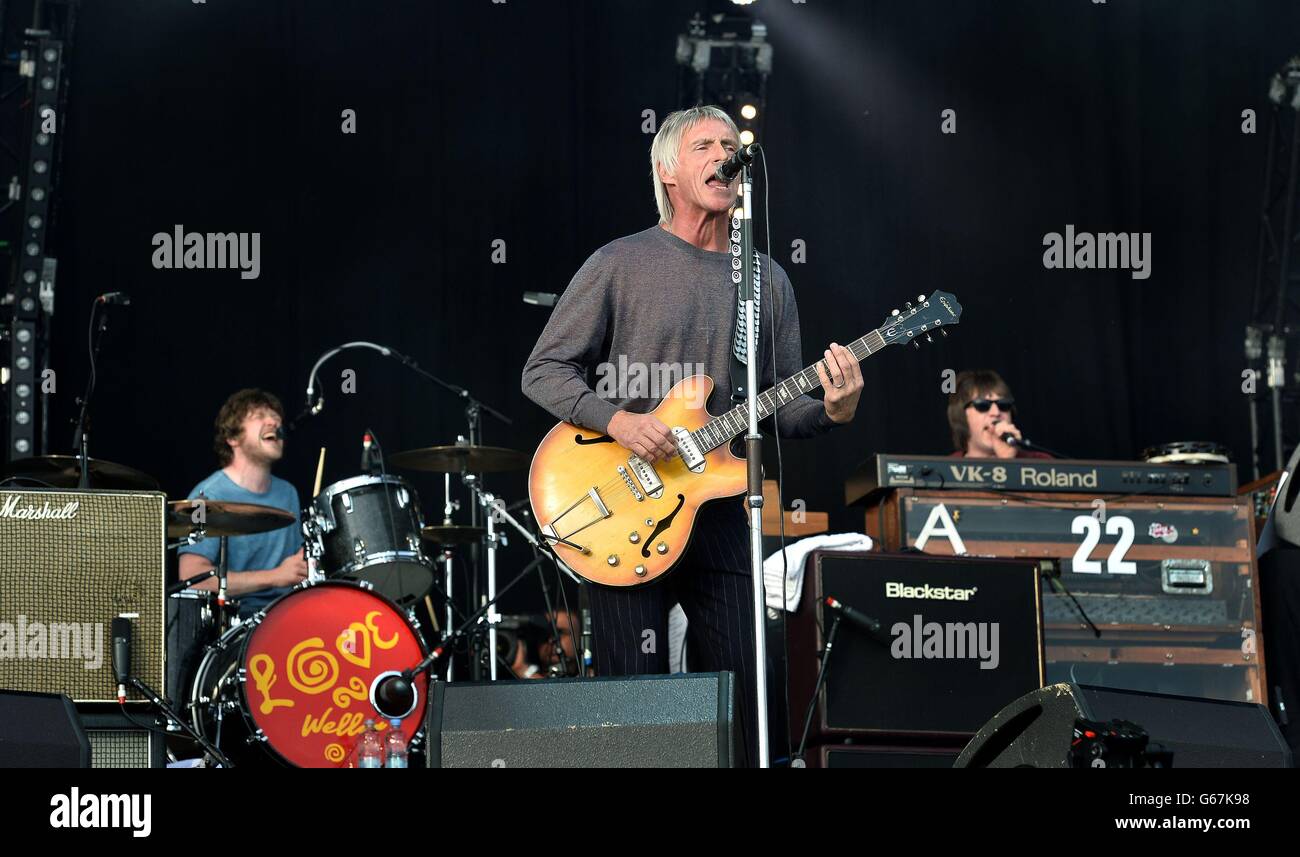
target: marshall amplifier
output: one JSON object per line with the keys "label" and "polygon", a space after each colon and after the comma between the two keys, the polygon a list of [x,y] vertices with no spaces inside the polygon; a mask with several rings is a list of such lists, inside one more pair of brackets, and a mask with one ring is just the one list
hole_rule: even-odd
{"label": "marshall amplifier", "polygon": [[[132,671],[153,688],[162,690],[164,674],[165,495],[159,492],[0,490],[0,688],[33,692],[64,694],[78,702],[116,702],[116,684],[112,662],[111,627],[114,617],[129,616],[133,629]],[[144,701],[135,691],[129,691],[131,701]]]}
{"label": "marshall amplifier", "polygon": [[820,652],[837,614],[825,603],[827,596],[880,622],[874,636],[846,618],[836,633],[824,684],[816,699],[813,731],[827,743],[853,737],[875,743],[913,736],[960,746],[1007,703],[1044,684],[1044,663],[1038,564],[1032,561],[957,558],[936,559],[923,556],[815,551],[808,557],[801,606],[790,618],[790,691],[795,742],[816,683]]}

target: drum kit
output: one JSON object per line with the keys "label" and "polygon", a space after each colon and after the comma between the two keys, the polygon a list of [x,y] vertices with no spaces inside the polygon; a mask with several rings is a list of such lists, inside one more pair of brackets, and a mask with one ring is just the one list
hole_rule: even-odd
{"label": "drum kit", "polygon": [[[354,743],[371,719],[381,731],[396,722],[409,743],[419,744],[430,673],[410,674],[417,664],[427,663],[430,647],[416,609],[425,604],[441,652],[463,637],[471,640],[471,668],[476,678],[483,658],[492,680],[498,676],[496,551],[504,541],[501,525],[510,525],[540,552],[545,542],[517,520],[500,498],[482,488],[479,474],[524,469],[530,457],[511,449],[461,444],[403,451],[388,458],[387,467],[444,474],[446,494],[442,524],[426,525],[416,491],[408,480],[388,472],[355,476],[321,488],[301,514],[308,579],[251,616],[239,618],[236,603],[226,597],[227,539],[292,526],[296,516],[275,507],[201,499],[168,502],[166,530],[171,549],[219,538],[217,568],[169,587],[168,656],[174,663],[167,692],[184,723],[177,722],[222,765],[258,764],[269,760],[296,766],[350,767]],[[480,549],[486,554],[486,590],[469,601],[479,612],[466,618],[454,605],[451,568],[458,552]],[[6,476],[60,488],[77,486],[80,468],[77,457],[50,456],[11,464]],[[156,491],[158,483],[137,470],[91,459],[94,487]],[[451,476],[458,473],[480,511],[469,525],[452,521]],[[404,674],[410,694],[399,711],[386,710],[374,696],[383,679]],[[191,588],[198,582],[218,577],[216,592]],[[446,607],[440,623],[430,594],[435,592]],[[449,658],[437,677],[453,678]]]}

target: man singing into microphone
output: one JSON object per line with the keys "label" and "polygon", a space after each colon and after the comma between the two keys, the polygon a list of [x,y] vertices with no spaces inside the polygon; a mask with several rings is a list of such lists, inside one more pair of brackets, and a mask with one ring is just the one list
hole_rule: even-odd
{"label": "man singing into microphone", "polygon": [[[731,118],[718,107],[696,107],[667,116],[651,144],[651,175],[659,216],[658,225],[603,246],[584,263],[557,304],[523,371],[522,391],[557,418],[609,435],[621,446],[652,462],[676,453],[669,427],[649,413],[668,390],[644,390],[622,378],[615,396],[601,399],[588,384],[586,371],[598,366],[702,366],[716,385],[707,405],[715,415],[731,405],[730,358],[738,290],[731,280],[730,211],[737,198],[737,182],[720,181],[714,173],[739,149],[739,131]],[[689,551],[673,572],[656,584],[632,589],[591,586],[596,673],[603,676],[668,672],[668,612],[679,601],[688,618],[690,648],[701,671],[735,671],[737,711],[752,759],[757,747],[753,716],[756,682],[748,533],[742,503],[738,499],[715,502],[700,511]],[[812,437],[853,419],[862,388],[861,368],[846,348],[832,342],[817,367],[825,393],[822,401],[803,395],[782,405],[778,414],[782,437]],[[780,378],[791,376],[802,368],[799,320],[793,291],[785,270],[764,256],[758,370],[761,388],[772,384],[772,345]]]}
{"label": "man singing into microphone", "polygon": [[1014,423],[1015,403],[1008,386],[998,373],[992,370],[963,370],[955,377],[955,391],[948,396],[947,415],[955,451],[951,453],[952,457],[982,458],[1051,458],[1047,454],[1034,450],[1027,450],[1007,442],[1006,435],[1019,439],[1023,436]]}
{"label": "man singing into microphone", "polygon": [[[215,422],[214,450],[222,467],[200,482],[188,495],[190,499],[247,503],[276,507],[294,513],[295,523],[275,530],[228,538],[228,597],[239,599],[239,616],[246,619],[307,577],[307,566],[301,550],[302,538],[297,521],[300,509],[298,494],[291,484],[270,474],[271,466],[283,456],[283,439],[278,435],[283,422],[283,407],[276,396],[258,389],[243,389],[231,395],[221,408]],[[217,561],[220,539],[208,538],[195,545],[180,548],[179,577],[183,580],[211,569]],[[216,592],[218,584],[214,577],[194,587]]]}

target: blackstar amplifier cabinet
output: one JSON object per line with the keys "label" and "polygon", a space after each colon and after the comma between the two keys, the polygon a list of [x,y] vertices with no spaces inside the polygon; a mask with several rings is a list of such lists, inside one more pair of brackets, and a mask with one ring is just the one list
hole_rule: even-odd
{"label": "blackstar amplifier cabinet", "polygon": [[1039,596],[1040,575],[1036,561],[953,558],[854,552],[815,551],[807,558],[800,608],[789,617],[792,744],[797,746],[819,667],[818,655],[837,615],[824,602],[828,596],[880,622],[880,631],[873,635],[848,619],[840,620],[823,685],[816,698],[812,744],[856,740],[865,743],[926,741],[957,751],[996,712],[1021,695],[1042,686],[1044,673]]}
{"label": "blackstar amplifier cabinet", "polygon": [[[116,684],[112,662],[111,628],[114,617],[129,616],[133,631],[132,664],[135,675],[161,691],[164,675],[165,494],[154,492],[81,491],[0,489],[0,689],[65,694],[78,702],[116,702]],[[129,700],[144,701],[142,696],[130,690]]]}
{"label": "blackstar amplifier cabinet", "polygon": [[879,493],[867,511],[867,530],[888,549],[918,548],[928,554],[1034,558],[1044,562],[1043,612],[1046,631],[1048,681],[1248,702],[1265,702],[1265,676],[1255,555],[1255,515],[1250,503],[1235,497],[1163,497],[1053,493],[1018,493],[897,488]]}

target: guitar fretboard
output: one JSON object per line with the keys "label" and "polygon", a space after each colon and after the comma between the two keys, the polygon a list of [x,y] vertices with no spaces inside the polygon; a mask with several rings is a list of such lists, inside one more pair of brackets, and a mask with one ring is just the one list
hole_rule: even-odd
{"label": "guitar fretboard", "polygon": [[[749,423],[747,402],[738,406],[713,419],[691,434],[702,452],[708,452],[730,442],[735,437],[747,432]],[[821,383],[814,364],[757,396],[759,421],[765,419],[783,405],[810,391],[820,387]],[[884,348],[887,344],[878,329],[846,346],[858,362]]]}

